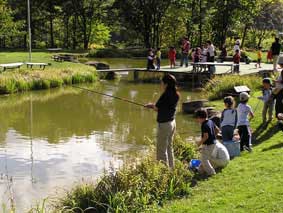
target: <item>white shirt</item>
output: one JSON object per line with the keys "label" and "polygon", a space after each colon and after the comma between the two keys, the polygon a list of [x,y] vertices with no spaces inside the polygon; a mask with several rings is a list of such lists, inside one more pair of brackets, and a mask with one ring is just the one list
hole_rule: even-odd
{"label": "white shirt", "polygon": [[219,160],[221,160],[225,162],[229,161],[230,159],[229,153],[227,149],[224,145],[219,142],[218,141],[215,145],[215,147],[211,154],[213,158],[215,158]]}
{"label": "white shirt", "polygon": [[240,46],[236,44],[233,49],[235,54],[237,49],[238,50],[239,50],[240,55],[241,53]]}
{"label": "white shirt", "polygon": [[207,52],[208,51],[210,57],[216,56],[215,55],[214,51],[215,53],[215,48],[213,44],[209,45],[211,46],[208,46]]}
{"label": "white shirt", "polygon": [[202,55],[201,62],[207,62],[207,53],[208,51],[205,47],[202,51]]}
{"label": "white shirt", "polygon": [[235,127],[233,126],[237,125],[237,116],[236,118],[237,114],[237,111],[234,109],[225,109],[222,114],[222,118],[221,127],[226,126],[230,126]]}
{"label": "white shirt", "polygon": [[252,110],[250,106],[249,105],[240,103],[238,106],[237,111],[238,117],[238,121],[237,126],[248,126],[250,125],[248,117],[249,114],[252,113]]}

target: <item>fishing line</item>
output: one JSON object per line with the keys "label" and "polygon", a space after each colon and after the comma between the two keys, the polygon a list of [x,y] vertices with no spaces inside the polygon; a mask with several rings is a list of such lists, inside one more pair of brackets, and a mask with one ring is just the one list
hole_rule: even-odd
{"label": "fishing line", "polygon": [[97,94],[104,96],[113,98],[119,100],[129,103],[134,105],[139,106],[145,107],[145,105],[140,103],[135,102],[127,99],[111,95],[100,92],[93,90],[78,86],[72,85],[71,85],[72,87],[86,91]]}

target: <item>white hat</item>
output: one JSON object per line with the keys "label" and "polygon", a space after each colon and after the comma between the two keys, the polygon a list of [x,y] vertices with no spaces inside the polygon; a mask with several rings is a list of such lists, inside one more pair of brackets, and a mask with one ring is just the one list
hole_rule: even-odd
{"label": "white hat", "polygon": [[240,94],[240,101],[245,101],[249,100],[250,96],[247,92],[243,92],[241,93]]}

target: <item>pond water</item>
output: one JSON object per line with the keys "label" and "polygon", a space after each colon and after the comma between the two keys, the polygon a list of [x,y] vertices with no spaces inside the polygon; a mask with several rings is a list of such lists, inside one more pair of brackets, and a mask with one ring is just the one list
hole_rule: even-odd
{"label": "pond water", "polygon": [[[145,155],[148,149],[148,138],[154,141],[156,132],[156,112],[120,101],[69,87],[44,91],[39,91],[0,97],[0,204],[5,203],[9,208],[12,198],[19,213],[31,207],[35,202],[61,191],[70,188],[74,183],[83,180],[93,180],[103,173],[110,165],[116,168],[123,164],[123,160]],[[160,94],[160,88],[158,84],[140,84],[128,83],[123,80],[119,82],[108,82],[104,81],[93,85],[80,85],[88,88],[143,103],[156,101]],[[182,114],[180,103],[177,116],[177,124],[179,132],[183,132],[190,137],[197,134],[199,128],[192,117]],[[185,91],[181,91],[183,101],[189,96],[198,95]]]}

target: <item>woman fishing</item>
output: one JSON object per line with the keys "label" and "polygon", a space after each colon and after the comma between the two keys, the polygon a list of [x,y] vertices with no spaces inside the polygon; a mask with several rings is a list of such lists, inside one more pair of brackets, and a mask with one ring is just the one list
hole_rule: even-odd
{"label": "woman fishing", "polygon": [[162,79],[161,84],[161,88],[163,92],[156,104],[150,103],[145,106],[148,108],[154,109],[157,113],[158,130],[157,135],[157,160],[163,162],[167,165],[172,168],[174,167],[173,141],[173,139],[176,128],[175,116],[177,104],[180,96],[177,90],[176,85],[176,80],[174,76],[167,74]]}

